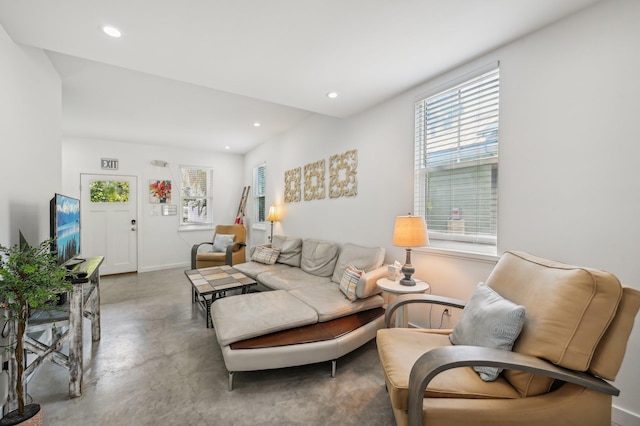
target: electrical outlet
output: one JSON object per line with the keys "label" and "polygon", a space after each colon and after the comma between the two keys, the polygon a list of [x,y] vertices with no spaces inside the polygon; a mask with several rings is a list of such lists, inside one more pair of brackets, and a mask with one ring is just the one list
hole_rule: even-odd
{"label": "electrical outlet", "polygon": [[447,316],[451,316],[450,312],[448,308],[446,308],[445,310],[444,308],[443,314]]}

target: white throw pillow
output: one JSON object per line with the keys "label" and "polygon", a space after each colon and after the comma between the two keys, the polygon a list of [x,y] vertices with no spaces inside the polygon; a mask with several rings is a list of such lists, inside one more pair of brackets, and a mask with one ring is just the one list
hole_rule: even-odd
{"label": "white throw pillow", "polygon": [[[525,321],[525,307],[514,303],[504,298],[484,283],[480,283],[469,301],[463,310],[459,320],[449,338],[453,345],[464,345],[479,346],[511,351],[514,343],[521,331]],[[484,381],[494,381],[502,370],[495,367],[473,367]]]}
{"label": "white throw pillow", "polygon": [[228,246],[234,243],[235,234],[216,234],[214,238],[213,246],[212,251],[215,252],[226,252]]}
{"label": "white throw pillow", "polygon": [[253,261],[269,265],[273,265],[276,261],[280,253],[280,249],[264,246],[257,246],[254,251],[251,258]]}
{"label": "white throw pillow", "polygon": [[340,282],[340,290],[345,294],[346,298],[352,302],[355,302],[357,298],[356,291],[357,285],[363,272],[362,270],[359,270],[352,265],[349,265],[345,270],[343,274],[342,278]]}

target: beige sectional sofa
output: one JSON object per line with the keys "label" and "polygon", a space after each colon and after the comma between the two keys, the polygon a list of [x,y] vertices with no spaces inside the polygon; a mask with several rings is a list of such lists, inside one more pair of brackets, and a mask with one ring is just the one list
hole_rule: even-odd
{"label": "beige sectional sofa", "polygon": [[[286,367],[328,361],[332,362],[332,376],[335,375],[336,360],[374,338],[378,329],[385,327],[381,308],[384,301],[375,282],[386,275],[387,269],[383,266],[385,251],[382,247],[369,248],[353,244],[339,245],[335,242],[279,236],[274,236],[272,245],[252,248],[250,260],[232,267],[257,281],[260,292],[227,297],[216,301],[211,308],[211,316],[229,375],[229,389],[233,389],[233,373],[239,371],[251,371]],[[316,334],[319,325],[326,325],[330,333],[339,319],[359,317],[363,324],[347,332],[320,339],[311,336],[305,341],[304,332]],[[276,336],[293,329],[304,337],[295,344],[262,344],[258,346],[242,344],[262,336]],[[353,267],[362,273],[359,277],[353,275]]]}

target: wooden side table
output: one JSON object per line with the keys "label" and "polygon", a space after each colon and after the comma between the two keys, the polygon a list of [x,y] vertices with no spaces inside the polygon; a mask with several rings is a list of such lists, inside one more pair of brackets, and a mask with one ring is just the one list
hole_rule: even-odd
{"label": "wooden side table", "polygon": [[[385,292],[396,295],[409,294],[418,294],[423,293],[429,289],[430,285],[423,281],[416,281],[416,286],[406,286],[402,285],[397,281],[393,281],[386,278],[382,278],[377,281],[377,286]],[[396,311],[396,327],[399,325],[404,328],[408,328],[408,305],[404,305],[402,308]]]}
{"label": "wooden side table", "polygon": [[[103,255],[89,258],[71,269],[77,275],[70,279],[72,287],[67,311],[52,315],[34,316],[28,320],[24,342],[25,349],[35,354],[35,358],[25,369],[24,373],[27,380],[43,362],[47,359],[69,370],[69,394],[71,398],[78,397],[82,395],[83,363],[83,318],[88,318],[91,322],[91,332],[92,342],[99,341],[101,336],[100,321],[100,277],[99,268],[104,259]],[[54,328],[62,329],[68,327],[67,331],[54,334],[51,343],[47,344],[33,338],[28,334]],[[15,389],[17,379],[13,367],[10,372],[11,378],[11,389]],[[61,352],[62,344],[68,342],[68,355]]]}

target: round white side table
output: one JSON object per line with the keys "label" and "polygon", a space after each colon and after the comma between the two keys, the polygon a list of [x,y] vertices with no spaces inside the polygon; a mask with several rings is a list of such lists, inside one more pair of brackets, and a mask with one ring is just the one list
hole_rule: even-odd
{"label": "round white side table", "polygon": [[[402,285],[397,281],[393,281],[386,278],[377,279],[377,286],[385,292],[396,295],[409,294],[418,294],[423,293],[429,289],[430,285],[423,281],[416,281],[416,286],[408,286]],[[408,328],[408,305],[404,305],[402,308],[396,311],[396,327],[401,326],[399,327]]]}

